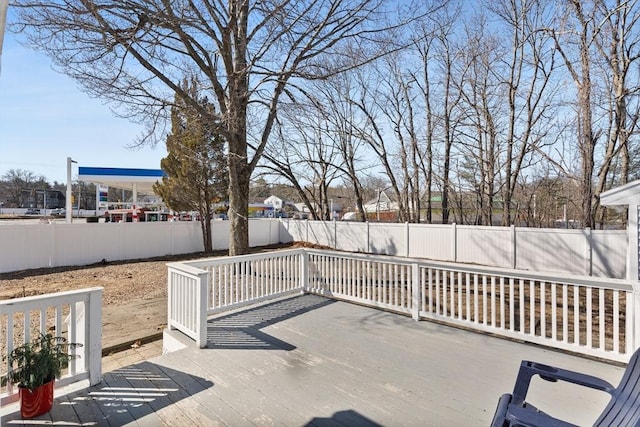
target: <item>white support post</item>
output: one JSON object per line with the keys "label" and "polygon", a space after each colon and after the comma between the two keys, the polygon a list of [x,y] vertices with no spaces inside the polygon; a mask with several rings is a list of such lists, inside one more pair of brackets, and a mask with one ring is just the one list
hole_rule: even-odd
{"label": "white support post", "polygon": [[89,300],[85,309],[85,317],[88,327],[85,328],[85,344],[87,348],[84,353],[89,355],[88,367],[90,384],[95,385],[101,382],[102,378],[102,297],[103,289],[99,289],[89,293]]}
{"label": "white support post", "polygon": [[420,318],[420,304],[422,299],[420,282],[419,277],[419,266],[417,263],[413,263],[412,266],[411,289],[412,287],[412,316],[413,320],[418,321]]}
{"label": "white support post", "polygon": [[176,329],[172,325],[173,311],[172,313],[173,307],[173,300],[172,296],[173,292],[172,269],[169,266],[168,270],[167,287],[168,292],[167,297],[167,329],[169,330]]}
{"label": "white support post", "polygon": [[309,271],[308,267],[309,263],[309,255],[306,250],[301,250],[300,274],[301,282],[301,286],[304,294],[310,291],[309,286]]}
{"label": "white support post", "polygon": [[334,239],[333,249],[336,250],[337,250],[337,222],[335,218],[335,216],[333,219]]}
{"label": "white support post", "polygon": [[196,343],[199,348],[205,348],[207,345],[207,329],[208,291],[209,275],[208,271],[204,271],[198,274],[198,282],[199,287],[196,293],[196,329],[198,336]]}

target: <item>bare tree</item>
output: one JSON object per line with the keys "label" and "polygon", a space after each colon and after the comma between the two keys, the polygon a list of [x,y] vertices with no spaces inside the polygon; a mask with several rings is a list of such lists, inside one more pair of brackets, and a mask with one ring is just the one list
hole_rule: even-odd
{"label": "bare tree", "polygon": [[[405,23],[404,18],[389,9],[397,3],[383,0],[244,0],[171,2],[163,0],[93,2],[89,0],[62,3],[54,0],[17,0],[14,4],[18,14],[17,30],[27,29],[31,43],[52,57],[61,71],[73,77],[91,94],[113,101],[121,114],[149,123],[150,134],[160,132],[175,94],[196,109],[199,104],[179,84],[184,76],[193,74],[206,84],[217,113],[211,117],[228,145],[230,237],[230,254],[239,254],[248,251],[248,199],[250,178],[264,151],[277,117],[278,106],[283,96],[291,96],[300,82],[338,73],[342,67],[328,68],[326,58],[349,58],[348,67],[356,49],[366,50],[368,54],[360,56],[366,62],[398,47],[393,43],[376,44],[387,29]],[[405,9],[414,14],[429,13],[429,6],[422,1]]]}
{"label": "bare tree", "polygon": [[512,210],[514,194],[524,168],[534,162],[544,144],[549,142],[550,125],[547,118],[554,116],[554,98],[557,94],[557,89],[552,80],[553,74],[557,67],[554,52],[554,47],[539,29],[550,26],[550,4],[545,0],[495,0],[487,3],[489,11],[498,17],[508,31],[509,42],[505,43],[508,50],[505,56],[506,69],[502,76],[502,82],[506,90],[507,107],[505,129],[505,148],[503,164],[501,168],[503,177],[502,194],[504,212],[502,225],[510,225],[513,217]]}
{"label": "bare tree", "polygon": [[[611,175],[617,164],[618,168],[615,181],[620,184],[627,183],[629,176],[630,157],[629,146],[632,135],[638,131],[640,112],[640,103],[636,101],[640,86],[632,81],[632,67],[640,57],[640,34],[636,29],[640,21],[640,6],[638,1],[624,1],[618,0],[610,13],[604,2],[600,2],[597,6],[604,18],[602,27],[594,41],[601,58],[600,80],[603,84],[604,97],[607,101],[602,107],[604,117],[602,121],[606,138],[604,154],[597,172],[597,180],[595,192],[597,205],[600,201],[598,196],[611,184]],[[603,223],[605,212],[601,210],[599,223]],[[596,204],[594,210],[599,209]]]}

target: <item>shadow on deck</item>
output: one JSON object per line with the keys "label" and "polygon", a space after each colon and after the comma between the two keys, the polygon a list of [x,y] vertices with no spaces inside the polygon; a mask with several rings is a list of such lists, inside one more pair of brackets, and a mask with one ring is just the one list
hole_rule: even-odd
{"label": "shadow on deck", "polygon": [[262,331],[262,329],[306,313],[332,304],[337,301],[318,297],[310,294],[270,303],[254,308],[209,320],[207,330],[207,349],[242,349],[249,350],[256,349],[293,351],[296,347],[290,343],[281,340]]}
{"label": "shadow on deck", "polygon": [[[15,412],[2,416],[1,425],[32,425],[37,424],[119,426],[145,419],[151,425],[163,425],[162,421],[158,419],[156,413],[169,408],[181,400],[188,398],[214,386],[211,381],[151,362],[145,361],[125,368],[106,373],[101,384],[56,397],[53,408],[50,412],[32,420],[22,421],[17,405]],[[181,423],[179,415],[176,419],[176,425],[189,425]],[[188,423],[189,419],[182,422]]]}

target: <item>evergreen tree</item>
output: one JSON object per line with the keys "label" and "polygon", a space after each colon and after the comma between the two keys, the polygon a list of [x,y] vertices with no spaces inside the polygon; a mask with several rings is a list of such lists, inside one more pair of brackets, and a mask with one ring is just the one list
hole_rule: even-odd
{"label": "evergreen tree", "polygon": [[211,233],[212,203],[221,200],[226,200],[228,185],[228,176],[224,140],[216,130],[216,124],[211,122],[210,117],[214,117],[213,111],[205,117],[202,113],[203,110],[213,110],[212,104],[205,98],[197,96],[199,82],[194,79],[183,81],[184,90],[189,93],[191,99],[198,99],[201,105],[197,108],[176,96],[176,105],[171,112],[171,131],[166,140],[167,156],[161,160],[161,168],[166,174],[162,181],[154,185],[154,191],[162,197],[167,206],[176,211],[195,211],[199,213],[205,253],[213,250]]}

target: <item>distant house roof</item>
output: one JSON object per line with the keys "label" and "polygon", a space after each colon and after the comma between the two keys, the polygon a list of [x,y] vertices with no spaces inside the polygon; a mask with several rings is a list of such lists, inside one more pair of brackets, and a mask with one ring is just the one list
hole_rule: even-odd
{"label": "distant house roof", "polygon": [[387,211],[391,211],[398,210],[399,206],[397,202],[393,201],[386,191],[382,190],[375,198],[370,200],[363,205],[363,207],[366,212]]}

